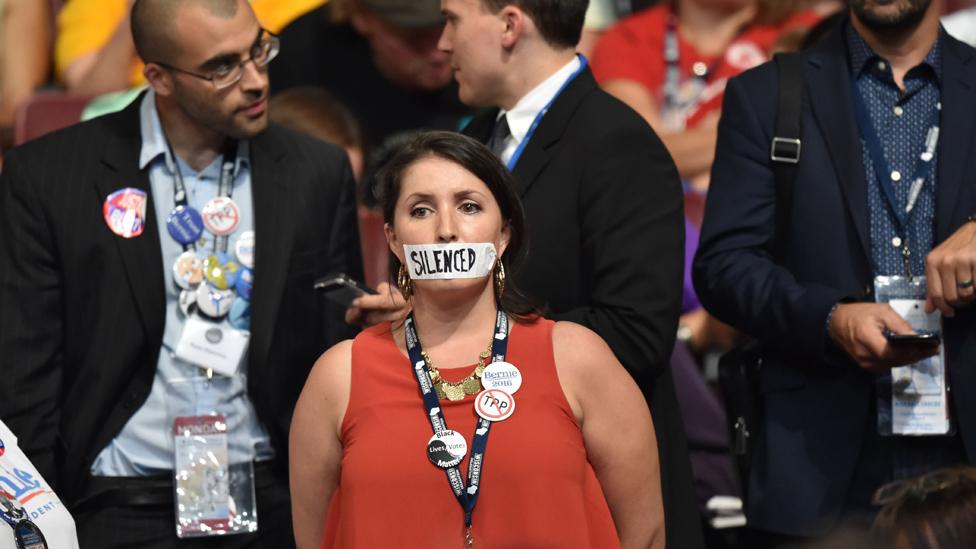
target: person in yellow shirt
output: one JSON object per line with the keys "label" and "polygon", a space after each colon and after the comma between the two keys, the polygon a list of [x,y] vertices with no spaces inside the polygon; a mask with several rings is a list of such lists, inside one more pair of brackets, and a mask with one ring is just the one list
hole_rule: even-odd
{"label": "person in yellow shirt", "polygon": [[[71,92],[86,95],[96,95],[125,89],[143,84],[142,64],[137,58],[129,27],[129,12],[134,0],[73,0],[66,3],[58,16],[55,50],[55,69],[58,80]],[[264,28],[275,34],[297,17],[325,3],[329,0],[251,0],[252,8]]]}

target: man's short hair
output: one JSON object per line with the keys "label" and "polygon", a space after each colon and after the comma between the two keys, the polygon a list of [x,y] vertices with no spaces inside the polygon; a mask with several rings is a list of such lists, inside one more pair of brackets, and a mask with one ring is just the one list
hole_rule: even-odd
{"label": "man's short hair", "polygon": [[200,5],[207,9],[209,13],[221,17],[229,18],[236,15],[238,7],[238,0],[136,0],[131,11],[130,21],[132,36],[137,53],[144,62],[166,62],[178,51],[179,46],[172,36],[172,25],[176,15],[181,8],[190,4]]}
{"label": "man's short hair", "polygon": [[517,7],[526,13],[532,19],[545,41],[554,47],[567,48],[575,47],[579,43],[589,0],[481,0],[484,6],[495,13],[508,5]]}

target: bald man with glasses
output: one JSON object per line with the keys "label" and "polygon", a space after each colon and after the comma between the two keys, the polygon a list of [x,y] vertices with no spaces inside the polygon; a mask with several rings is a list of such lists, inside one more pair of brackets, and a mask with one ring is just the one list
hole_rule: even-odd
{"label": "bald man with glasses", "polygon": [[151,88],[123,111],[80,124],[29,143],[8,153],[0,186],[0,417],[18,437],[20,446],[74,514],[82,547],[293,547],[287,477],[287,436],[292,410],[311,365],[323,350],[349,335],[342,311],[312,294],[314,278],[335,272],[362,278],[352,176],[344,151],[268,124],[268,66],[279,50],[278,38],[261,28],[246,0],[136,0],[131,29]]}

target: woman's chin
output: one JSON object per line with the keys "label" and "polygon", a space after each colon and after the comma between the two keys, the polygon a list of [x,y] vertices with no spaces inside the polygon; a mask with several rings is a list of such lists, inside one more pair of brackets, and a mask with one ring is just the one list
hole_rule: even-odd
{"label": "woman's chin", "polygon": [[438,280],[430,280],[414,281],[414,285],[418,292],[422,292],[425,295],[432,297],[452,296],[459,297],[466,295],[476,296],[486,288],[486,279],[481,279],[460,279]]}

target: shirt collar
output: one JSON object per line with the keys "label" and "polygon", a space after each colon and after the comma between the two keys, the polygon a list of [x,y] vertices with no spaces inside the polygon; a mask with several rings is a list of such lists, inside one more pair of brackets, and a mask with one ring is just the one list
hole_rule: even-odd
{"label": "shirt collar", "polygon": [[[852,76],[857,80],[864,72],[881,70],[877,66],[877,61],[887,61],[876,53],[872,49],[857,32],[849,21],[846,26],[845,35]],[[940,27],[939,34],[935,42],[923,61],[917,66],[912,68],[908,73],[916,73],[920,67],[927,67],[935,76],[935,80],[940,83],[942,79],[942,46],[944,39],[944,29]]]}
{"label": "shirt collar", "polygon": [[[161,156],[169,173],[175,173],[174,160],[170,153],[165,134],[163,130],[156,105],[154,91],[150,88],[143,97],[140,107],[140,124],[142,140],[139,162],[140,170],[144,169],[151,163]],[[236,180],[241,169],[249,166],[249,140],[242,139],[238,141],[237,156],[235,160],[234,176]]]}
{"label": "shirt collar", "polygon": [[543,110],[557,94],[563,85],[581,66],[581,61],[577,55],[572,60],[523,97],[510,111],[503,110],[499,112],[498,119],[505,115],[512,137],[519,143],[524,140],[531,126],[539,112]]}

